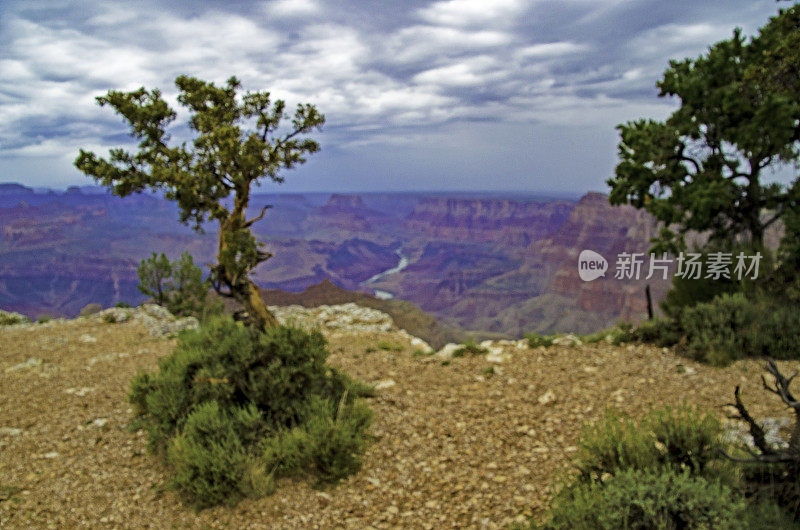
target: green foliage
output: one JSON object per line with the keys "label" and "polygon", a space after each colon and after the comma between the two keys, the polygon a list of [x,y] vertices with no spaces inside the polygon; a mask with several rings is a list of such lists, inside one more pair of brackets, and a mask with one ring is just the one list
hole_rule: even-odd
{"label": "green foliage", "polygon": [[540,528],[586,530],[609,529],[691,529],[746,528],[741,521],[746,505],[727,485],[692,475],[689,471],[677,472],[655,468],[629,469],[621,471],[604,483],[595,482],[579,483],[563,489],[552,502],[549,518]]}
{"label": "green foliage", "polygon": [[736,283],[722,278],[715,280],[702,278],[692,279],[675,276],[672,280],[672,285],[659,305],[666,316],[674,318],[678,316],[682,310],[700,303],[708,302],[720,295],[737,292],[740,288]]}
{"label": "green foliage", "polygon": [[[283,100],[271,101],[269,91],[249,92],[237,96],[241,84],[232,76],[223,87],[193,77],[179,76],[174,80],[179,92],[177,100],[188,111],[190,128],[195,134],[191,142],[175,142],[171,145],[167,129],[178,115],[162,97],[160,90],[142,88],[130,92],[110,91],[96,100],[102,106],[110,105],[129,125],[131,135],[139,140],[137,152],[132,153],[120,148],[111,149],[107,159],[81,149],[74,163],[78,169],[121,197],[147,190],[162,191],[166,198],[177,202],[181,221],[200,231],[204,222],[215,221],[219,223],[217,263],[211,267],[211,283],[217,292],[236,299],[245,308],[250,325],[261,329],[278,324],[261,299],[254,295],[255,286],[249,276],[254,267],[272,256],[261,249],[249,227],[262,218],[267,208],[249,220],[245,216],[250,200],[251,187],[266,178],[278,183],[284,181],[279,172],[305,162],[305,155],[319,151],[319,144],[304,135],[322,126],[324,118],[312,104],[298,104],[289,127],[281,127],[287,115]],[[156,271],[146,284],[148,290],[158,283],[160,273]],[[164,272],[164,260],[155,260],[154,270]]]}
{"label": "green foliage", "polygon": [[403,350],[403,346],[399,344],[393,342],[382,340],[384,341],[379,341],[376,345],[378,349],[386,351],[399,352]]}
{"label": "green foliage", "polygon": [[122,301],[118,301],[114,306],[114,307],[119,308],[130,308],[131,306],[128,302]]}
{"label": "green foliage", "polygon": [[696,474],[707,473],[709,463],[718,457],[720,446],[717,440],[721,430],[720,422],[712,415],[703,413],[686,405],[675,408],[654,409],[640,422],[616,415],[613,411],[608,411],[603,419],[586,428],[580,442],[575,464],[583,481],[601,480],[605,473],[614,474],[621,470],[631,469],[668,468],[678,471],[687,469]]}
{"label": "green foliage", "polygon": [[724,365],[745,357],[766,356],[778,359],[800,359],[800,316],[794,307],[776,304],[764,299],[749,299],[742,292],[718,297],[711,301],[687,308],[680,313],[677,324],[685,338],[685,344],[679,351],[694,359],[717,365]]}
{"label": "green foliage", "polygon": [[623,528],[747,528],[740,523],[746,505],[738,489],[738,482],[731,464],[719,460],[721,425],[715,416],[685,405],[680,407],[655,409],[638,422],[608,410],[604,418],[584,430],[575,464],[579,472],[575,480],[563,487],[553,500],[542,528],[610,529]]}
{"label": "green foliage", "polygon": [[532,348],[541,347],[539,346],[547,347],[552,346],[553,342],[554,336],[546,336],[531,332],[532,333],[525,334],[525,339],[527,339],[529,346]]}
{"label": "green foliage", "polygon": [[[683,236],[689,230],[708,232],[712,241],[728,241],[737,236],[746,236],[756,246],[762,246],[765,229],[797,206],[800,189],[800,178],[787,185],[762,182],[765,169],[798,160],[799,155],[797,127],[800,111],[796,77],[798,54],[781,55],[797,38],[797,7],[769,22],[759,37],[749,42],[736,30],[731,38],[714,44],[707,53],[695,59],[673,60],[657,85],[662,96],[678,97],[681,105],[666,121],[638,120],[620,126],[619,160],[615,177],[607,181],[611,188],[610,201],[614,204],[628,203],[645,209],[668,227],[677,226],[677,233],[666,227],[654,241],[654,252],[673,251],[684,247]],[[771,68],[779,64],[788,75],[784,82],[774,83]]]}
{"label": "green foliage", "polygon": [[46,323],[52,320],[52,316],[45,314],[41,314],[37,319],[37,323]]}
{"label": "green foliage", "polygon": [[[199,507],[234,501],[242,496],[263,494],[273,489],[273,472],[311,472],[323,481],[336,480],[358,468],[371,412],[356,398],[369,393],[369,387],[357,384],[326,364],[327,350],[324,338],[317,332],[307,333],[297,328],[277,327],[261,332],[247,328],[229,318],[215,318],[203,325],[199,331],[181,333],[174,353],[160,361],[158,373],[141,372],[132,380],[129,398],[137,416],[137,426],[148,430],[150,450],[163,455],[174,472],[173,485],[179,489],[190,503]],[[296,460],[304,465],[291,465]]]}
{"label": "green foliage", "polygon": [[675,320],[668,318],[656,318],[650,321],[645,321],[641,323],[635,328],[631,328],[627,333],[625,342],[634,342],[634,341],[654,344],[660,347],[665,347],[672,346],[679,342],[683,335],[681,330]]}
{"label": "green foliage", "polygon": [[117,318],[112,313],[108,313],[104,315],[103,316],[103,321],[107,323],[115,323],[117,322]]}
{"label": "green foliage", "polygon": [[265,464],[279,476],[306,473],[314,474],[321,483],[338,481],[358,470],[361,464],[361,455],[366,447],[366,439],[363,434],[371,421],[371,413],[366,406],[358,402],[348,408],[344,396],[338,405],[328,400],[316,399],[311,403],[307,421],[304,427],[297,427],[283,431],[273,438],[268,438],[262,446]]}
{"label": "green foliage", "polygon": [[156,303],[165,307],[172,313],[181,316],[208,316],[209,312],[219,314],[222,307],[212,307],[209,301],[208,293],[211,287],[210,282],[203,279],[202,270],[194,264],[193,258],[189,253],[184,251],[176,262],[170,261],[164,253],[159,254],[153,253],[151,257],[141,261],[137,270],[139,278],[138,289],[144,294],[153,298]]}
{"label": "green foliage", "polygon": [[7,325],[11,325],[23,323],[28,323],[32,321],[29,318],[19,313],[0,311],[0,326]]}
{"label": "green foliage", "polygon": [[487,353],[489,351],[487,349],[480,346],[471,340],[466,342],[460,347],[453,352],[453,357],[462,357],[466,355],[479,355]]}

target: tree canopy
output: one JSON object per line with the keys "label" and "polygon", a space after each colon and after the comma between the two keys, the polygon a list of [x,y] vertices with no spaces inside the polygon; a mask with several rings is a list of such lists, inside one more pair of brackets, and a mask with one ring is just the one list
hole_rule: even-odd
{"label": "tree canopy", "polygon": [[708,232],[712,241],[728,243],[736,239],[744,239],[753,246],[763,246],[764,230],[798,207],[800,184],[796,177],[788,186],[767,181],[768,168],[797,163],[800,153],[800,95],[799,70],[800,9],[797,5],[778,14],[750,41],[737,28],[731,38],[712,45],[708,52],[695,59],[673,60],[657,85],[660,97],[678,97],[681,106],[664,121],[641,119],[620,125],[619,161],[613,178],[607,180],[611,188],[610,201],[614,204],[628,203],[648,211],[665,224],[660,235],[653,240],[655,251],[674,250],[684,247],[683,236],[688,231]]}
{"label": "tree canopy", "polygon": [[203,222],[215,221],[219,222],[217,263],[211,268],[211,283],[220,295],[236,298],[246,309],[249,322],[260,329],[276,324],[249,276],[250,271],[271,256],[261,250],[249,228],[264,216],[267,206],[258,215],[248,219],[244,216],[250,200],[251,186],[267,179],[279,183],[283,181],[280,171],[304,163],[306,155],[319,151],[319,144],[306,135],[324,124],[324,117],[312,104],[298,104],[288,126],[281,126],[286,114],[285,101],[271,100],[269,91],[248,92],[237,98],[240,82],[232,76],[223,87],[192,77],[180,76],[174,81],[179,91],[178,102],[190,112],[189,127],[195,136],[190,144],[172,142],[167,130],[178,115],[162,97],[160,90],[111,91],[96,100],[102,106],[111,106],[128,124],[132,136],[139,140],[137,151],[132,153],[122,148],[110,149],[108,159],[82,149],[75,162],[77,168],[121,197],[147,190],[161,190],[166,198],[178,202],[181,221],[201,231]]}

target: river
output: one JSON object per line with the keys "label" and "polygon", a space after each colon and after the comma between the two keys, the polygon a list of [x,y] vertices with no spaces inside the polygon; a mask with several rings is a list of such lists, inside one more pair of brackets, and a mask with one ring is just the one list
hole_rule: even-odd
{"label": "river", "polygon": [[[368,286],[388,276],[399,272],[405,269],[409,264],[409,259],[402,254],[402,248],[395,251],[399,259],[398,264],[393,267],[377,274],[362,283],[363,286]],[[394,294],[390,292],[378,289],[372,289],[374,296],[381,299],[390,299],[394,298]]]}

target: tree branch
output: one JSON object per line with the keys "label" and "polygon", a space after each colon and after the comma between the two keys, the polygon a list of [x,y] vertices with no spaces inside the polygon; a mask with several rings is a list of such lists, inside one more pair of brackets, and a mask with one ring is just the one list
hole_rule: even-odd
{"label": "tree branch", "polygon": [[249,220],[246,220],[243,226],[244,228],[248,228],[263,218],[265,214],[268,209],[272,208],[272,205],[265,205],[261,210],[261,212],[255,217]]}

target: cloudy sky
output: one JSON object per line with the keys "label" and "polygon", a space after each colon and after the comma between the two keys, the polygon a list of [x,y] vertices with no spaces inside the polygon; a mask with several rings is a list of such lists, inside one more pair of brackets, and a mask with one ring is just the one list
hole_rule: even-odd
{"label": "cloudy sky", "polygon": [[[324,148],[305,165],[288,173],[281,191],[454,190],[528,191],[579,194],[587,190],[604,190],[615,165],[618,123],[644,116],[664,118],[675,103],[658,98],[654,85],[670,59],[695,56],[739,26],[751,35],[778,11],[774,0],[444,0],[440,1],[352,0],[192,1],[151,2],[0,0],[0,180],[52,187],[92,183],[71,165],[80,147],[103,151],[129,141],[124,124],[111,110],[98,108],[93,99],[111,89],[159,88],[174,102],[174,78],[182,73],[220,82],[235,74],[249,90],[268,90],[289,103],[312,102],[326,115],[327,123],[317,137]],[[185,114],[180,114],[174,135],[185,133]]]}

